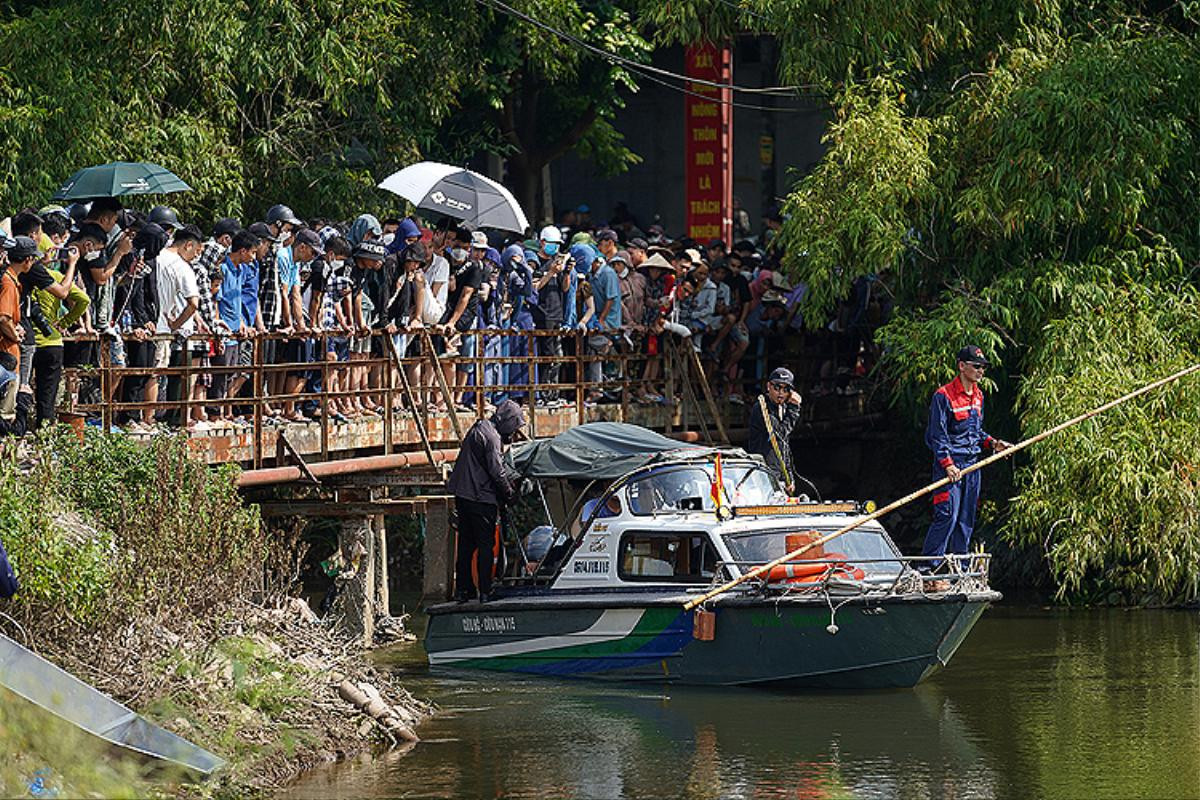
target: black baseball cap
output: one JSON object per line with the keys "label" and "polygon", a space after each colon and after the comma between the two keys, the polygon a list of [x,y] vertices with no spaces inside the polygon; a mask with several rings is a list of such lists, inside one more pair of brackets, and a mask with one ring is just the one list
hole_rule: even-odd
{"label": "black baseball cap", "polygon": [[769,378],[770,383],[785,385],[789,388],[794,388],[794,375],[790,370],[784,367],[779,367],[771,372]]}
{"label": "black baseball cap", "polygon": [[635,237],[628,242],[628,247],[642,250],[644,251],[649,249],[649,245],[645,239],[640,237]]}
{"label": "black baseball cap", "polygon": [[382,243],[374,241],[361,241],[354,249],[352,255],[355,258],[361,258],[376,261],[383,261],[387,255],[386,247]]}
{"label": "black baseball cap", "polygon": [[594,238],[596,242],[605,241],[618,242],[618,236],[616,232],[611,229],[605,228],[596,232]]}
{"label": "black baseball cap", "polygon": [[406,246],[401,253],[400,262],[406,262],[411,261],[423,263],[427,260],[427,253],[426,249],[422,243],[418,241]]}
{"label": "black baseball cap", "polygon": [[7,250],[10,261],[22,261],[28,258],[39,256],[39,250],[36,242],[31,238],[27,236],[16,236],[12,238],[12,244]]}
{"label": "black baseball cap", "polygon": [[323,255],[325,250],[324,244],[319,235],[314,231],[308,228],[304,228],[297,233],[294,241],[294,245],[306,245],[312,248],[317,255]]}
{"label": "black baseball cap", "polygon": [[274,242],[276,238],[266,223],[260,222],[253,222],[247,229],[248,232],[256,236],[260,239],[263,239]]}
{"label": "black baseball cap", "polygon": [[957,361],[985,366],[989,366],[989,363],[982,350],[978,346],[972,345],[968,345],[959,351],[957,357]]}

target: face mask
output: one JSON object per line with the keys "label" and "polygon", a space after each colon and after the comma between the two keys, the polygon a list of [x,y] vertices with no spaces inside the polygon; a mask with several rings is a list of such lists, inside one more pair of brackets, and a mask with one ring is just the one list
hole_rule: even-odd
{"label": "face mask", "polygon": [[388,246],[392,244],[395,239],[395,232],[388,232],[383,235],[381,240],[383,245]]}
{"label": "face mask", "polygon": [[327,262],[329,267],[333,270],[338,270],[342,269],[345,263],[343,260],[331,260]]}
{"label": "face mask", "polygon": [[468,251],[462,248],[455,248],[450,251],[451,258],[457,262],[465,261],[469,255]]}
{"label": "face mask", "polygon": [[559,243],[550,242],[545,242],[543,248],[546,255],[553,257],[557,255],[560,247]]}
{"label": "face mask", "polygon": [[90,251],[83,256],[84,260],[88,262],[95,261],[99,259],[101,255],[100,251]]}

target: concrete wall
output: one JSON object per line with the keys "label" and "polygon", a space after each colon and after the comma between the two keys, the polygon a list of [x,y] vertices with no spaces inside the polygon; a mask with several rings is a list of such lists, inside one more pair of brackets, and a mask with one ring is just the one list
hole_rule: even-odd
{"label": "concrete wall", "polygon": [[[644,160],[619,176],[601,176],[592,163],[570,153],[551,166],[554,206],[559,211],[585,203],[591,207],[593,221],[606,221],[616,203],[624,200],[644,227],[653,223],[657,214],[670,235],[679,236],[684,224],[684,94],[643,79],[641,91],[629,97],[627,107],[615,121],[628,146]],[[824,152],[820,142],[828,117],[827,109],[812,98],[785,98],[735,93],[734,102],[754,106],[772,106],[782,110],[770,111],[734,107],[734,193],[750,214],[754,230],[759,230],[762,211],[776,197],[784,196],[797,175],[808,172]],[[779,86],[772,40],[741,36],[734,50],[733,82],[741,87]],[[660,51],[653,64],[680,74],[684,71],[683,49],[678,47]],[[760,136],[774,136],[774,163],[764,168],[760,161]]]}

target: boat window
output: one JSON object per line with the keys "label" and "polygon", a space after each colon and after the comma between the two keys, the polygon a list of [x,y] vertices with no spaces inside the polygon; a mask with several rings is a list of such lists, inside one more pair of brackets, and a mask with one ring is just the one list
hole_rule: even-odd
{"label": "boat window", "polygon": [[[627,491],[629,507],[633,514],[642,515],[688,511],[710,511],[714,510],[713,491],[713,464],[704,464],[653,471],[630,482]],[[786,502],[786,496],[771,473],[756,464],[739,463],[727,464],[722,469],[725,501],[733,505],[766,505]]]}
{"label": "boat window", "polygon": [[717,553],[706,534],[681,532],[676,533],[630,532],[622,536],[619,554],[619,576],[623,579],[633,581],[678,582],[708,584],[716,571]]}
{"label": "boat window", "polygon": [[[862,569],[871,577],[894,577],[901,570],[901,562],[891,560],[901,555],[888,537],[879,529],[861,528],[850,531],[827,543],[812,549],[800,556],[800,560],[818,560],[832,558],[849,562]],[[832,528],[812,530],[798,530],[794,528],[738,534],[727,534],[725,539],[735,560],[752,564],[766,563],[836,530]]]}

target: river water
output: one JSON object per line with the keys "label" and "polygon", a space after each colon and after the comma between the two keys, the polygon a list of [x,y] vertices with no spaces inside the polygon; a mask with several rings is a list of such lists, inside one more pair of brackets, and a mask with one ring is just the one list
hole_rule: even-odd
{"label": "river water", "polygon": [[423,741],[407,753],[393,753],[315,771],[285,793],[284,797],[589,798],[776,798],[1200,798],[1200,614],[1176,611],[1054,611],[1005,603],[988,611],[946,669],[914,690],[870,692],[784,694],[755,690],[605,685],[473,674],[430,674],[419,644],[396,648],[385,655],[414,693],[437,702],[442,712],[418,729]]}

